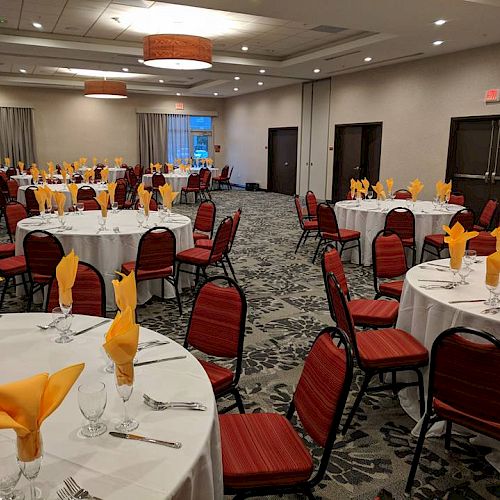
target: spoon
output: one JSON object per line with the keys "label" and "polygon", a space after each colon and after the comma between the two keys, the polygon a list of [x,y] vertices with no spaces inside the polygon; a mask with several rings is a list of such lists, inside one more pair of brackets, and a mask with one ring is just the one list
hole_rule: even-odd
{"label": "spoon", "polygon": [[490,314],[494,315],[499,313],[500,311],[500,307],[492,307],[494,308],[489,308],[482,311],[480,312],[486,314]]}

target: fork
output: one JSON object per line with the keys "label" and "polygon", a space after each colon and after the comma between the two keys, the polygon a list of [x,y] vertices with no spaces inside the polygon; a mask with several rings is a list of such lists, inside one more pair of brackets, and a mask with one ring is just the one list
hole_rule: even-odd
{"label": "fork", "polygon": [[86,490],[85,490],[78,485],[74,479],[71,476],[64,480],[64,483],[73,497],[80,500],[82,499],[99,500],[103,500],[93,496]]}
{"label": "fork", "polygon": [[198,402],[182,402],[178,401],[168,402],[163,402],[155,400],[147,395],[148,394],[143,394],[145,404],[154,410],[157,411],[163,410],[171,408],[180,408],[204,411],[207,409],[206,405]]}
{"label": "fork", "polygon": [[57,495],[60,500],[73,500],[75,497],[64,487],[57,490]]}

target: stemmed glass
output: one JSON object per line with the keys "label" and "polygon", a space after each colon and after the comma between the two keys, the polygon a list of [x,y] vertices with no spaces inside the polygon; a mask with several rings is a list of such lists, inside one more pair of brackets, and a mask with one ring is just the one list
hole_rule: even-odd
{"label": "stemmed glass", "polygon": [[[30,494],[30,500],[36,500],[37,496],[37,489],[34,484],[34,480],[38,477],[40,471],[43,454],[43,447],[41,434],[38,434],[39,444],[39,455],[30,461],[25,461],[18,457],[17,460],[20,470],[24,476],[29,482]],[[41,497],[40,493],[37,497]]]}
{"label": "stemmed glass", "polygon": [[115,214],[118,212],[118,202],[113,202],[111,205],[112,213]]}
{"label": "stemmed glass", "polygon": [[372,199],[374,194],[372,190],[369,190],[367,194],[367,198],[370,200]]}
{"label": "stemmed glass", "polygon": [[79,215],[83,215],[84,207],[84,203],[80,202],[76,204],[76,205]]}
{"label": "stemmed glass", "polygon": [[464,259],[462,264],[458,272],[458,273],[461,278],[461,280],[459,284],[464,285],[470,284],[466,281],[467,276],[471,273],[471,269],[465,259]]}
{"label": "stemmed glass", "polygon": [[81,433],[83,436],[92,438],[100,435],[107,431],[107,426],[103,422],[99,422],[99,420],[102,416],[107,402],[107,396],[105,384],[101,382],[98,382],[93,384],[83,384],[78,387],[78,401],[80,410],[84,417],[88,420],[88,424],[81,427]]}
{"label": "stemmed glass", "polygon": [[145,217],[144,212],[142,208],[139,208],[136,213],[136,216],[138,224],[139,227],[142,228],[145,220]]}
{"label": "stemmed glass", "polygon": [[2,450],[0,453],[0,500],[24,500],[25,496],[20,490],[14,490],[21,476],[21,470],[16,460],[16,454],[11,450]]}
{"label": "stemmed glass", "polygon": [[[102,349],[105,355],[106,361],[106,365],[104,369],[105,373],[114,373],[114,370],[115,366],[113,361],[104,348]],[[104,335],[104,342],[106,342],[107,331]]]}
{"label": "stemmed glass", "polygon": [[465,253],[464,257],[468,263],[469,265],[469,267],[477,262],[477,251],[475,250],[466,250]]}
{"label": "stemmed glass", "polygon": [[163,205],[159,205],[158,208],[158,212],[160,221],[163,223],[167,214],[166,215],[166,210],[164,206]]}
{"label": "stemmed glass", "polygon": [[500,302],[498,298],[500,294],[500,282],[499,282],[495,285],[490,285],[486,282],[486,287],[490,293],[489,299],[484,302],[484,304],[493,308],[498,307],[500,306]]}
{"label": "stemmed glass", "polygon": [[115,380],[118,393],[121,398],[123,402],[123,416],[122,421],[118,423],[115,427],[116,431],[127,433],[137,429],[139,425],[138,421],[128,415],[127,408],[127,403],[132,395],[133,389],[133,381],[129,384],[124,384],[120,377],[121,376],[119,367],[115,365]]}
{"label": "stemmed glass", "polygon": [[98,217],[99,233],[100,231],[104,231],[106,228],[107,217],[102,217],[104,216],[100,215]]}
{"label": "stemmed glass", "polygon": [[356,195],[356,203],[357,201],[356,206],[358,206],[358,208],[361,204],[362,197],[361,193],[357,192]]}
{"label": "stemmed glass", "polygon": [[57,307],[52,310],[52,316],[55,328],[60,332],[60,337],[56,338],[55,341],[57,343],[68,343],[74,340],[69,334],[70,329],[73,318],[71,312],[71,306],[67,307],[61,306],[62,307]]}

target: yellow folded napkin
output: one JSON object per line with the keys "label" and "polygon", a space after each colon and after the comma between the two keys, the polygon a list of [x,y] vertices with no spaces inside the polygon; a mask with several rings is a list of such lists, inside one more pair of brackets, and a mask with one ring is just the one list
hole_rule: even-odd
{"label": "yellow folded napkin", "polygon": [[113,204],[115,200],[115,194],[116,186],[117,186],[116,182],[111,182],[107,184],[107,187],[110,199],[111,204]]}
{"label": "yellow folded napkin", "polygon": [[351,178],[350,181],[350,188],[351,198],[353,199],[355,198],[356,188],[356,180],[353,178]]}
{"label": "yellow folded napkin", "polygon": [[42,453],[40,434],[40,427],[44,420],[48,417],[58,408],[85,367],[84,363],[67,367],[51,375],[43,373],[21,380],[0,386],[0,429],[13,429],[17,435],[17,447],[18,459],[24,462],[30,462],[40,457]]}
{"label": "yellow folded napkin", "polygon": [[368,192],[370,185],[370,181],[369,183],[368,179],[364,178],[361,182],[363,187],[361,191],[362,193],[366,195]]}
{"label": "yellow folded napkin", "polygon": [[30,170],[31,172],[33,182],[36,183],[38,180],[40,174],[38,168],[34,166],[32,166]]}
{"label": "yellow folded napkin", "polygon": [[66,198],[65,194],[62,192],[55,192],[54,194],[54,198],[56,202],[57,205],[58,215],[62,217],[64,213]]}
{"label": "yellow folded napkin", "polygon": [[75,205],[77,204],[78,186],[78,185],[73,183],[68,185],[68,188],[71,194],[72,200],[72,204]]}
{"label": "yellow folded napkin", "polygon": [[39,206],[39,210],[40,214],[43,214],[45,210],[46,196],[47,196],[44,189],[42,187],[38,187],[34,192],[36,200],[37,200]]}
{"label": "yellow folded napkin", "polygon": [[61,170],[61,174],[63,181],[63,183],[66,183],[67,175],[67,170],[64,166]]}
{"label": "yellow folded napkin", "polygon": [[84,181],[87,183],[89,183],[91,178],[93,177],[94,171],[91,169],[87,169],[84,173]]}
{"label": "yellow folded napkin", "polygon": [[133,361],[137,351],[139,334],[139,327],[135,324],[134,313],[129,306],[122,312],[118,312],[106,335],[106,341],[103,347],[110,358],[114,361],[116,378],[118,385],[132,385],[134,380],[134,366]]}
{"label": "yellow folded napkin", "polygon": [[500,250],[500,226],[499,226],[491,232],[491,235],[495,237],[496,237],[496,251],[499,252]]}
{"label": "yellow folded napkin", "polygon": [[76,277],[79,259],[75,254],[73,249],[69,254],[63,257],[56,268],[56,276],[58,284],[59,294],[59,303],[67,307],[71,306],[73,302],[72,297],[72,290]]}
{"label": "yellow folded napkin", "polygon": [[115,296],[115,302],[121,312],[125,311],[129,306],[134,312],[137,305],[137,293],[135,277],[135,272],[133,271],[128,275],[119,272],[115,272],[123,278],[120,280],[116,279],[112,280]]}
{"label": "yellow folded napkin", "polygon": [[71,177],[73,175],[75,170],[73,166],[70,163],[67,168],[68,173]]}
{"label": "yellow folded napkin", "polygon": [[456,270],[460,269],[466,246],[467,241],[475,237],[479,234],[477,231],[466,232],[463,226],[458,222],[451,228],[448,226],[443,226],[443,230],[449,235],[444,238],[444,242],[448,244],[450,256],[450,267]]}
{"label": "yellow folded napkin", "polygon": [[98,196],[95,197],[95,199],[99,204],[101,208],[101,214],[103,218],[107,218],[107,213],[109,201],[110,198],[109,193],[105,191],[101,191]]}
{"label": "yellow folded napkin", "polygon": [[55,172],[55,170],[54,163],[51,161],[47,163],[48,167],[48,172],[50,177],[52,177]]}
{"label": "yellow folded napkin", "polygon": [[152,195],[152,192],[151,192],[144,190],[140,198],[142,204],[144,208],[144,215],[149,216],[150,207],[150,203]]}
{"label": "yellow folded napkin", "polygon": [[498,251],[486,257],[486,284],[493,287],[497,287],[499,283],[500,265],[500,252]]}
{"label": "yellow folded napkin", "polygon": [[5,165],[8,167],[11,165],[11,161],[10,157],[5,157],[4,160]]}
{"label": "yellow folded napkin", "polygon": [[137,189],[137,193],[140,199],[142,194],[145,190],[144,184],[141,182],[138,187]]}
{"label": "yellow folded napkin", "polygon": [[173,192],[170,184],[168,183],[167,183],[162,186],[159,187],[159,190],[162,197],[163,205],[166,208],[171,210],[173,202],[179,193],[177,192]]}
{"label": "yellow folded napkin", "polygon": [[87,157],[80,157],[79,162],[82,166],[85,166],[87,161]]}
{"label": "yellow folded napkin", "polygon": [[101,170],[101,178],[103,182],[107,182],[108,181],[109,173],[109,169],[110,168],[106,167]]}
{"label": "yellow folded napkin", "polygon": [[452,183],[451,179],[448,183],[444,184],[444,199],[448,201],[451,195],[452,187]]}
{"label": "yellow folded napkin", "polygon": [[75,160],[73,163],[74,169],[76,170],[80,168],[80,164],[79,160]]}
{"label": "yellow folded napkin", "polygon": [[20,161],[19,160],[18,165],[19,171],[22,173],[23,172],[25,167],[24,162]]}
{"label": "yellow folded napkin", "polygon": [[47,172],[45,170],[41,170],[41,174],[43,182],[46,183],[47,179]]}
{"label": "yellow folded napkin", "polygon": [[46,204],[48,209],[52,210],[52,199],[53,193],[49,186],[45,184],[42,188],[45,191],[46,195]]}
{"label": "yellow folded napkin", "polygon": [[377,195],[377,199],[382,200],[386,199],[386,195],[382,184],[379,180],[376,184],[377,185],[372,185],[373,190]]}
{"label": "yellow folded napkin", "polygon": [[424,186],[419,179],[414,179],[410,184],[407,189],[411,193],[412,197],[413,202],[417,201],[418,196],[420,192],[421,192]]}
{"label": "yellow folded napkin", "polygon": [[389,195],[390,194],[391,194],[393,190],[394,181],[392,177],[387,179],[386,178],[386,183]]}
{"label": "yellow folded napkin", "polygon": [[154,166],[155,171],[158,173],[162,172],[161,171],[162,166],[161,163],[155,163]]}
{"label": "yellow folded napkin", "polygon": [[106,158],[105,157],[103,161],[104,165],[108,166],[108,159]]}
{"label": "yellow folded napkin", "polygon": [[436,189],[436,196],[441,202],[443,199],[443,189],[444,183],[442,180],[438,180],[435,185]]}

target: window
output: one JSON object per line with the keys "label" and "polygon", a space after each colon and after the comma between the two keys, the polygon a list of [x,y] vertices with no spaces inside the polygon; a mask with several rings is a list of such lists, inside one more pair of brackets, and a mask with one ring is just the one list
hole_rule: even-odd
{"label": "window", "polygon": [[212,156],[212,117],[208,116],[190,116],[189,121],[190,121],[191,143],[191,155],[193,159],[204,159]]}
{"label": "window", "polygon": [[208,116],[190,116],[190,127],[191,131],[212,131],[212,117]]}

